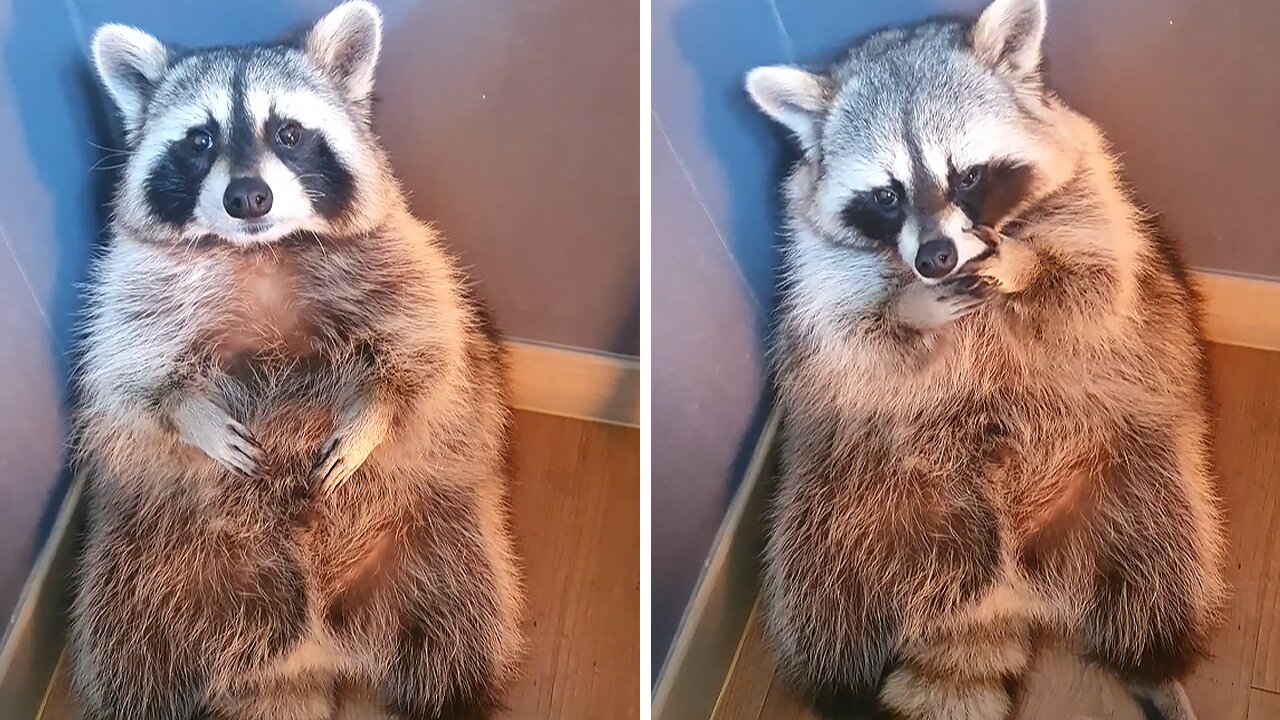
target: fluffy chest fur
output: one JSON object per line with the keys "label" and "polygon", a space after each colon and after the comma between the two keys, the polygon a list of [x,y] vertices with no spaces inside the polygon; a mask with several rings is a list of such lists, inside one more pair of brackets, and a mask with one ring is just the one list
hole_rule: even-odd
{"label": "fluffy chest fur", "polygon": [[[165,376],[169,384],[190,385],[251,431],[266,454],[265,473],[306,478],[306,467],[333,426],[342,397],[368,377],[375,332],[395,306],[385,303],[378,314],[359,302],[378,281],[353,258],[340,256],[325,266],[318,247],[252,252],[231,248],[168,248],[123,240],[110,249],[100,266],[86,346],[85,385],[101,412],[86,415],[86,431],[103,435],[91,441],[120,445],[120,457],[154,452],[158,466],[186,474],[217,476],[213,465],[201,452],[168,436],[165,426],[154,426],[124,407],[141,388],[130,385],[134,378]],[[134,426],[122,434],[122,424]]]}
{"label": "fluffy chest fur", "polygon": [[190,352],[211,355],[223,369],[252,358],[297,360],[316,353],[343,354],[352,344],[367,338],[380,319],[397,308],[364,303],[379,300],[371,290],[381,282],[375,270],[356,256],[342,256],[326,266],[320,247],[253,252],[218,248],[205,254],[182,258],[153,255],[147,259],[158,279],[144,279],[117,299],[122,306],[152,304],[154,318],[165,314],[191,346]]}
{"label": "fluffy chest fur", "polygon": [[321,339],[317,333],[316,313],[325,311],[315,301],[298,290],[312,279],[299,276],[298,268],[290,263],[262,256],[232,259],[229,274],[233,281],[228,293],[230,301],[227,313],[219,319],[221,326],[214,328],[215,352],[219,364],[228,367],[263,356],[274,355],[289,358],[306,357],[316,350]]}

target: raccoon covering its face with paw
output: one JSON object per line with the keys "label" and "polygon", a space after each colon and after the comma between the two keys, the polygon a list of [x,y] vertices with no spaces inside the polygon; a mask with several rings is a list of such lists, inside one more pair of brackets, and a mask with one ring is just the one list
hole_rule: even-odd
{"label": "raccoon covering its face with paw", "polygon": [[939,20],[873,33],[822,73],[784,66],[758,68],[747,75],[747,90],[763,111],[790,129],[803,151],[784,187],[788,230],[776,349],[777,400],[782,417],[780,469],[763,569],[762,604],[780,667],[829,717],[891,717],[909,720],[1001,720],[1014,716],[1037,637],[1053,636],[1123,679],[1151,718],[1194,719],[1179,682],[1203,656],[1227,595],[1223,573],[1224,534],[1209,462],[1204,360],[1198,338],[1198,299],[1174,245],[1117,182],[1118,169],[1098,128],[1060,101],[1043,83],[1041,49],[1047,18],[1044,0],[994,0],[975,21]]}
{"label": "raccoon covering its face with paw", "polygon": [[295,44],[180,51],[137,29],[109,24],[94,34],[92,60],[123,121],[129,156],[115,199],[110,241],[93,268],[88,293],[74,432],[76,460],[85,469],[88,518],[69,630],[72,689],[92,720],[422,718],[489,717],[522,657],[522,590],[506,514],[510,429],[505,350],[488,312],[434,230],[411,215],[370,125],[371,96],[382,31],[382,14],[371,3],[352,0],[323,16]]}
{"label": "raccoon covering its face with paw", "polygon": [[351,234],[370,230],[386,218],[385,198],[398,196],[370,126],[374,73],[381,37],[380,18],[369,24],[360,14],[346,13],[327,18],[296,45],[234,47],[192,52],[165,45],[149,35],[128,26],[108,25],[97,31],[93,61],[122,118],[130,155],[116,206],[117,225],[154,242],[170,243],[214,240],[243,245],[275,242],[292,235]]}
{"label": "raccoon covering its face with paw", "polygon": [[1045,26],[1034,18],[998,17],[998,6],[976,26],[958,22],[934,22],[880,32],[852,49],[840,63],[822,76],[791,67],[761,67],[750,74],[747,88],[763,110],[792,130],[804,150],[804,164],[811,168],[797,220],[826,242],[855,247],[892,249],[927,283],[944,278],[990,248],[974,231],[975,226],[998,229],[1021,211],[1065,182],[1082,151],[1071,120],[1041,92],[1039,46]]}

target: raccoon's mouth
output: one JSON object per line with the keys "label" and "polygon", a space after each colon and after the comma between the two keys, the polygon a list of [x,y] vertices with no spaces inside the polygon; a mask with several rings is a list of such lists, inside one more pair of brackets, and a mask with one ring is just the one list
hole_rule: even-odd
{"label": "raccoon's mouth", "polygon": [[273,222],[265,219],[238,222],[231,226],[217,230],[213,233],[226,241],[239,245],[255,245],[273,242],[289,231],[289,223],[282,221]]}
{"label": "raccoon's mouth", "polygon": [[266,221],[245,221],[238,229],[241,233],[252,236],[262,234],[272,229],[273,223]]}

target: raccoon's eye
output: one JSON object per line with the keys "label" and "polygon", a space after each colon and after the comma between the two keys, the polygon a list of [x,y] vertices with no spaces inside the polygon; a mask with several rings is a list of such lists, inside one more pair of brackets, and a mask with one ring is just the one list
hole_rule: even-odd
{"label": "raccoon's eye", "polygon": [[214,141],[210,133],[204,130],[193,130],[187,134],[186,142],[189,148],[195,154],[202,154],[208,151],[213,147]]}
{"label": "raccoon's eye", "polygon": [[958,183],[959,188],[963,190],[967,190],[971,189],[979,183],[982,178],[983,170],[981,166],[975,166],[970,168],[959,178]]}
{"label": "raccoon's eye", "polygon": [[279,145],[286,147],[294,147],[301,141],[303,130],[299,123],[292,121],[287,121],[280,126],[276,133],[276,140]]}
{"label": "raccoon's eye", "polygon": [[874,191],[874,198],[876,202],[881,208],[890,209],[896,208],[900,201],[900,196],[893,188],[879,188]]}

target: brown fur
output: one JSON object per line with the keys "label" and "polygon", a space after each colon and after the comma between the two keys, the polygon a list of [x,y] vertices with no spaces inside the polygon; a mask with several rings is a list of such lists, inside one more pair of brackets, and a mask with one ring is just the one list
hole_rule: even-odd
{"label": "brown fur", "polygon": [[[1061,151],[996,224],[996,252],[966,272],[985,279],[981,284],[925,286],[890,252],[830,234],[817,189],[829,171],[823,145],[810,147],[786,184],[790,228],[777,357],[778,402],[783,412],[781,470],[764,564],[763,595],[768,624],[783,670],[829,714],[877,712],[910,720],[994,720],[1010,716],[1036,637],[1050,634],[1111,669],[1178,720],[1192,717],[1176,684],[1204,654],[1228,592],[1222,575],[1224,534],[1210,469],[1203,355],[1198,337],[1198,299],[1174,250],[1124,194],[1101,134],[1030,79],[1017,96]],[[947,293],[969,298],[970,305],[945,323],[925,322],[932,304],[951,301]],[[756,85],[762,107],[787,121],[797,117],[778,111],[773,87]],[[847,67],[827,77],[857,76]],[[829,142],[839,118],[825,125]],[[814,135],[803,122],[796,133]]]}
{"label": "brown fur", "polygon": [[[411,226],[340,247],[253,253],[211,250],[199,257],[200,276],[190,273],[189,260],[133,248],[170,275],[100,286],[100,309],[143,303],[172,326],[132,327],[142,345],[91,345],[85,365],[86,401],[81,411],[81,455],[91,471],[91,523],[74,617],[79,683],[93,705],[134,707],[138,718],[167,717],[170,709],[255,692],[252,676],[266,671],[316,630],[344,647],[342,667],[298,675],[298,683],[330,687],[340,676],[409,696],[388,698],[416,717],[434,717],[441,707],[478,691],[491,694],[510,673],[519,643],[510,599],[494,600],[515,591],[503,510],[508,429],[501,349],[480,331],[481,311],[457,298],[455,272]],[[332,495],[321,494],[307,476],[347,394],[363,387],[390,405],[393,429],[356,475]],[[212,394],[247,426],[266,458],[253,478],[229,472],[177,438],[161,410],[196,388]],[[95,354],[167,349],[182,351],[161,387],[134,386],[100,371]],[[265,266],[290,277],[289,309],[251,290]],[[441,317],[457,316],[458,328],[436,336]],[[414,647],[436,649],[417,662]],[[190,339],[173,343],[168,331]]]}
{"label": "brown fur", "polygon": [[[112,242],[92,276],[76,418],[76,456],[88,474],[88,527],[70,619],[71,679],[89,720],[330,720],[335,718],[483,718],[495,707],[522,654],[520,583],[506,517],[510,428],[505,354],[488,313],[431,229],[413,218],[371,133],[363,133],[358,197],[378,199],[354,206],[345,223],[365,230],[301,233],[268,243],[238,245],[209,237],[195,243],[146,234],[143,208],[122,184]],[[215,459],[223,441],[250,445],[256,461],[251,473],[234,470]],[[349,478],[325,487],[318,473],[331,458],[356,466]]]}

